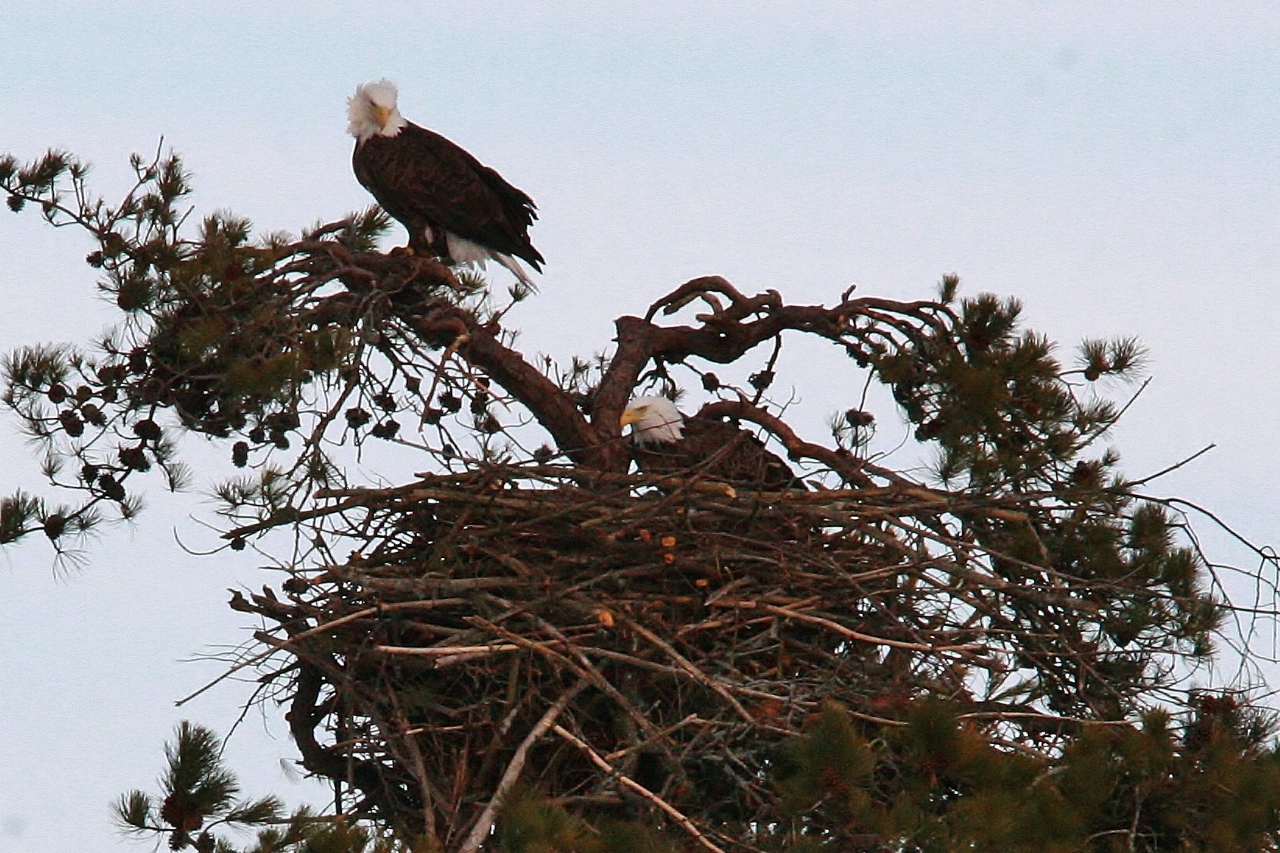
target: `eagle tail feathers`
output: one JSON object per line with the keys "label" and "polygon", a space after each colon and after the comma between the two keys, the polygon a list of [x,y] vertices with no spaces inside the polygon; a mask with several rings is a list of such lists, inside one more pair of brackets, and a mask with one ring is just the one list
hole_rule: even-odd
{"label": "eagle tail feathers", "polygon": [[536,292],[537,288],[535,284],[524,269],[516,259],[504,253],[496,252],[492,253],[493,258],[509,270],[531,291]]}

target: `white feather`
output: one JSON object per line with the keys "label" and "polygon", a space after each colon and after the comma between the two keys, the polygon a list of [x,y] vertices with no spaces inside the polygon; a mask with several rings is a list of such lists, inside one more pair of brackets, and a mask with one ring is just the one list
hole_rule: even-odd
{"label": "white feather", "polygon": [[650,396],[635,398],[627,405],[626,412],[636,418],[632,423],[632,439],[638,444],[660,444],[677,442],[683,438],[683,418],[673,402],[666,397]]}
{"label": "white feather", "polygon": [[457,264],[476,264],[483,268],[486,262],[494,257],[494,252],[475,242],[446,231],[445,233],[447,249],[450,256]]}
{"label": "white feather", "polygon": [[[495,260],[509,270],[521,281],[530,288],[536,288],[528,274],[516,260],[507,254],[489,249],[475,242],[449,232],[445,232],[447,246],[449,255],[458,264],[477,265],[484,270],[487,260]],[[431,240],[431,235],[427,234],[427,239]]]}
{"label": "white feather", "polygon": [[[360,140],[365,140],[374,135],[395,136],[408,123],[399,112],[397,105],[398,94],[395,85],[386,79],[360,85],[353,96],[348,99],[348,133]],[[386,122],[380,122],[378,114],[380,110],[385,110]]]}

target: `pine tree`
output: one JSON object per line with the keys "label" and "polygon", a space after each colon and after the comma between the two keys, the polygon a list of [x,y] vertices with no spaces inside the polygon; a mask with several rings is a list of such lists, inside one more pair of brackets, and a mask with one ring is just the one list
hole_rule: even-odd
{"label": "pine tree", "polygon": [[[162,796],[126,794],[116,811],[132,830],[165,834],[173,849],[232,850],[221,824],[270,825],[254,849],[469,851],[951,851],[1270,850],[1280,836],[1274,721],[1241,691],[1189,691],[1189,675],[1212,658],[1232,612],[1170,502],[1143,495],[1102,440],[1123,412],[1101,381],[1140,376],[1144,352],[1136,340],[1086,341],[1067,365],[1047,338],[1022,328],[1016,299],[959,296],[957,277],[945,276],[935,298],[904,302],[844,292],[833,305],[791,305],[773,290],[749,296],[718,276],[695,279],[617,324],[611,353],[563,366],[522,356],[506,318],[527,291],[496,294],[482,277],[408,252],[375,249],[388,221],[376,208],[290,236],[253,237],[249,222],[223,213],[186,227],[187,176],[177,155],[133,160],[137,185],[115,206],[91,195],[82,163],[54,151],[30,165],[0,158],[0,182],[14,211],[35,207],[51,224],[83,227],[100,246],[86,258],[124,319],[92,347],[29,346],[4,358],[5,401],[45,448],[47,473],[67,504],[19,491],[0,502],[0,543],[42,532],[59,552],[108,521],[136,516],[143,482],[159,473],[171,489],[187,481],[176,437],[191,432],[221,442],[238,474],[218,489],[226,547],[286,548],[289,579],[229,605],[262,618],[255,663],[285,714],[306,771],[335,785],[340,816],[284,815],[274,798],[243,803],[208,731],[185,725],[170,748]],[[634,472],[619,420],[629,396],[701,389],[712,398],[698,413],[752,429],[800,469],[807,487],[777,491],[717,481],[709,465],[661,475]],[[847,355],[849,391],[825,441],[802,437],[770,394],[794,339],[820,339]],[[892,470],[870,451],[876,425],[898,416],[936,460],[928,476]],[[353,459],[393,450],[416,472],[391,487],[352,482]],[[869,382],[888,389],[897,411],[870,412],[859,400]]]}

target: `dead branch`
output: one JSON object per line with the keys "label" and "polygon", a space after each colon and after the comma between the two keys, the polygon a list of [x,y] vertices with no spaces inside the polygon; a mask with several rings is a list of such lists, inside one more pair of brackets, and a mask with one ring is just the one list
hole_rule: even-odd
{"label": "dead branch", "polygon": [[457,853],[474,853],[488,837],[502,799],[518,780],[523,769],[531,746],[549,730],[568,707],[570,702],[590,683],[588,679],[580,679],[576,684],[559,697],[553,705],[547,710],[521,742],[507,766],[492,796],[459,849]]}
{"label": "dead branch", "polygon": [[615,779],[618,783],[640,795],[654,804],[675,821],[695,840],[704,847],[714,853],[726,853],[723,849],[709,840],[693,823],[690,819],[661,798],[615,768],[586,743],[557,724],[551,728],[555,733],[587,754],[595,765]]}

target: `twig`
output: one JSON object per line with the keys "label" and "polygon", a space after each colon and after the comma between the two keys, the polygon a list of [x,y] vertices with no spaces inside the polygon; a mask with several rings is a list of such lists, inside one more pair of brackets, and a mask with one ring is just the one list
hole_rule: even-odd
{"label": "twig", "polygon": [[[373,651],[386,654],[401,655],[414,655],[444,657],[461,654],[472,655],[479,655],[520,650],[523,646],[507,643],[497,643],[482,645],[422,647],[412,647],[379,645],[373,646]],[[550,645],[549,642],[537,645]]]}
{"label": "twig", "polygon": [[[984,651],[987,647],[981,644],[933,645],[907,642],[869,635],[850,629],[831,620],[798,612],[787,608],[761,603],[755,603],[755,608],[784,617],[821,625],[852,639],[873,644],[913,651],[928,652],[953,651]],[[733,606],[737,603],[726,602],[723,606]]]}
{"label": "twig", "polygon": [[[394,690],[388,690],[387,694],[395,711],[394,727],[408,751],[414,775],[418,779],[424,823],[424,835],[431,843],[437,839],[434,802],[436,799],[421,751],[418,746],[413,730],[409,727],[408,722]],[[388,736],[389,745],[393,740]]]}
{"label": "twig", "polygon": [[682,655],[674,648],[651,631],[629,618],[621,617],[622,622],[644,638],[664,651],[684,670],[705,686],[713,690],[729,703],[740,716],[748,723],[754,723],[755,719],[722,684],[709,676]]}
{"label": "twig", "polygon": [[374,615],[382,611],[429,608],[443,604],[465,602],[465,599],[446,599],[427,602],[421,601],[389,603],[361,610],[344,616],[289,637],[276,645],[250,657],[236,663],[223,673],[194,692],[176,701],[175,706],[180,707],[225,680],[238,671],[261,661],[286,648],[291,644],[364,617]]}
{"label": "twig", "polygon": [[616,769],[588,744],[558,725],[553,725],[552,731],[581,750],[602,770],[623,785],[651,802],[675,820],[682,828],[707,849],[719,853],[727,853],[724,849],[715,844],[703,834],[689,818],[657,795]]}
{"label": "twig", "polygon": [[569,704],[591,681],[583,677],[561,696],[542,716],[517,748],[492,796],[456,853],[474,853],[489,836],[499,805],[502,799],[518,779],[526,761],[529,750],[553,725]]}
{"label": "twig", "polygon": [[1211,443],[1199,451],[1169,466],[1143,478],[1131,481],[1126,481],[1125,487],[1130,490],[1134,487],[1146,484],[1178,469],[1190,463],[1210,451],[1216,448],[1216,443]]}

